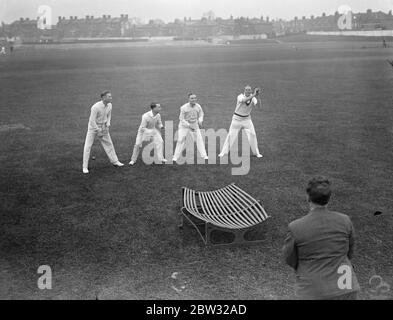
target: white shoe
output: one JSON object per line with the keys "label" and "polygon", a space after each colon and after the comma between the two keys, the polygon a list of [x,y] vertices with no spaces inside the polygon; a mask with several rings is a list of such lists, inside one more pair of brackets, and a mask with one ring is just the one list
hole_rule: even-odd
{"label": "white shoe", "polygon": [[164,163],[165,163],[168,161],[165,159],[161,159],[157,161]]}
{"label": "white shoe", "polygon": [[175,157],[171,160],[174,162],[177,162],[177,159]]}
{"label": "white shoe", "polygon": [[208,160],[209,159],[207,155],[206,157],[205,155],[204,160]]}
{"label": "white shoe", "polygon": [[256,157],[259,158],[263,158],[263,155],[261,154],[257,154]]}
{"label": "white shoe", "polygon": [[134,165],[135,163],[132,159],[129,163],[129,165]]}
{"label": "white shoe", "polygon": [[119,161],[118,161],[112,165],[119,167],[121,167],[125,165]]}
{"label": "white shoe", "polygon": [[217,156],[220,158],[224,157],[224,154],[221,153]]}
{"label": "white shoe", "polygon": [[88,174],[89,172],[90,171],[86,168],[83,168],[83,172],[84,174]]}

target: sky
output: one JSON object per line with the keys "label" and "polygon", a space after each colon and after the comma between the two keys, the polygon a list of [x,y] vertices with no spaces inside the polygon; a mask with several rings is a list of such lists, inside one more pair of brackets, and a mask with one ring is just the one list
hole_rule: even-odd
{"label": "sky", "polygon": [[353,12],[363,12],[368,9],[387,12],[393,9],[393,0],[0,0],[0,21],[7,23],[13,22],[21,17],[33,19],[38,18],[38,8],[42,5],[47,5],[52,9],[53,24],[57,23],[58,16],[73,16],[84,17],[88,15],[100,16],[107,14],[118,16],[123,13],[133,17],[140,17],[145,23],[152,19],[161,19],[168,23],[176,18],[192,17],[196,19],[201,18],[203,14],[211,10],[215,13],[216,17],[228,18],[231,14],[235,17],[245,16],[254,17],[268,16],[273,19],[278,18],[289,20],[296,16],[300,17],[305,16],[320,15],[324,12],[331,15],[342,5],[349,5]]}

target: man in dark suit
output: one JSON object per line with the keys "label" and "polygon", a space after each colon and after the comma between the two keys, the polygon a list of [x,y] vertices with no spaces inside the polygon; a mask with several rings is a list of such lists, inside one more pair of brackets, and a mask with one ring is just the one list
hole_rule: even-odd
{"label": "man in dark suit", "polygon": [[288,235],[283,248],[283,252],[286,263],[296,271],[296,296],[301,299],[357,299],[357,293],[360,289],[351,261],[354,252],[355,232],[350,218],[346,215],[328,210],[327,206],[331,195],[331,186],[329,181],[321,176],[310,180],[306,189],[310,206],[310,212],[305,216],[290,223]]}

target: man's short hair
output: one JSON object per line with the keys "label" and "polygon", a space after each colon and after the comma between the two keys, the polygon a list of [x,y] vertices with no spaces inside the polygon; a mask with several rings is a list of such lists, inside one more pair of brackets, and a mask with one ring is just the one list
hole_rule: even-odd
{"label": "man's short hair", "polygon": [[151,108],[152,109],[153,109],[159,105],[159,103],[153,102],[153,104],[152,102],[150,106]]}
{"label": "man's short hair", "polygon": [[309,197],[310,202],[320,205],[325,205],[329,202],[331,195],[331,185],[328,179],[324,177],[320,176],[311,179],[308,183],[306,191]]}
{"label": "man's short hair", "polygon": [[103,98],[107,95],[107,94],[112,93],[108,90],[103,91],[100,95],[102,99]]}
{"label": "man's short hair", "polygon": [[195,95],[195,94],[191,92],[188,94],[188,98],[189,98],[194,95]]}
{"label": "man's short hair", "polygon": [[244,89],[246,90],[248,88],[252,90],[252,87],[250,85],[246,85]]}

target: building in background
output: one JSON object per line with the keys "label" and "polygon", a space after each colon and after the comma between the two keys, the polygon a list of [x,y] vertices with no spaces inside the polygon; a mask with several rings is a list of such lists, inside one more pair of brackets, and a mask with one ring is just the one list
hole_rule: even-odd
{"label": "building in background", "polygon": [[[268,17],[251,18],[245,17],[231,17],[224,19],[216,16],[210,11],[202,15],[202,19],[193,19],[185,17],[168,23],[158,19],[144,23],[136,17],[129,18],[128,14],[122,14],[118,17],[111,17],[111,15],[102,15],[101,17],[87,16],[80,18],[71,15],[68,19],[60,16],[56,25],[44,30],[37,27],[38,19],[34,20],[22,18],[8,25],[3,23],[0,32],[0,37],[14,37],[25,43],[32,43],[64,42],[79,39],[129,39],[165,37],[177,40],[191,40],[202,39],[210,41],[224,39],[262,39],[289,34],[295,34],[311,32],[330,32],[339,31],[338,22],[340,15],[337,11],[331,15],[322,14],[318,17],[297,17],[288,21],[280,19],[272,20]],[[352,30],[393,30],[393,21],[392,10],[387,13],[368,10],[364,13],[353,13],[352,24]]]}

